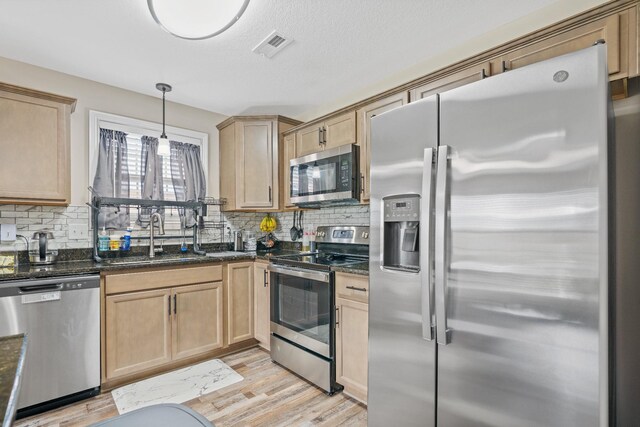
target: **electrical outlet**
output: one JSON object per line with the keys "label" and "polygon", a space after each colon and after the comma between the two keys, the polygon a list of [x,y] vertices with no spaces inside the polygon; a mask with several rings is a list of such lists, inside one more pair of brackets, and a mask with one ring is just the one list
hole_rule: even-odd
{"label": "electrical outlet", "polygon": [[17,233],[15,224],[0,224],[0,241],[5,242],[12,242],[16,240],[16,233]]}
{"label": "electrical outlet", "polygon": [[88,232],[87,227],[86,225],[80,224],[71,224],[69,225],[68,226],[68,235],[69,239],[79,240],[83,239],[87,239]]}

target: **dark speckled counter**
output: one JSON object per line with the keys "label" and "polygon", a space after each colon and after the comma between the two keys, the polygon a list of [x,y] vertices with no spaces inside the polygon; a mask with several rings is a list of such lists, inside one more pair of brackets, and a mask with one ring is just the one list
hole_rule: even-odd
{"label": "dark speckled counter", "polygon": [[348,266],[340,267],[333,267],[332,270],[336,272],[346,273],[359,275],[368,276],[369,274],[369,262],[363,262],[361,263],[353,264]]}
{"label": "dark speckled counter", "polygon": [[20,378],[22,374],[22,370],[26,348],[26,338],[24,334],[0,337],[0,413],[3,417],[3,421],[1,425],[5,427],[11,426],[15,415],[20,382]]}
{"label": "dark speckled counter", "polygon": [[[299,251],[284,249],[277,250],[252,252],[240,252],[232,253],[228,251],[220,252],[218,256],[215,251],[205,256],[188,253],[184,255],[164,255],[157,256],[150,262],[150,258],[142,257],[130,257],[117,259],[120,261],[126,261],[128,264],[119,264],[109,260],[99,263],[87,259],[68,261],[61,261],[49,266],[36,266],[21,262],[18,267],[9,271],[5,270],[0,275],[0,282],[8,280],[29,279],[62,276],[69,276],[87,274],[97,274],[102,272],[127,270],[132,269],[182,266],[213,263],[259,259],[268,261],[275,257],[300,253]],[[348,267],[335,267],[333,271],[364,275],[368,275],[368,263],[359,263]],[[144,261],[145,263],[136,264],[135,261]]]}
{"label": "dark speckled counter", "polygon": [[248,253],[238,252],[237,255],[215,256],[208,256],[189,254],[182,256],[158,256],[148,263],[135,264],[135,260],[148,261],[148,258],[137,258],[135,257],[125,260],[131,264],[125,264],[111,263],[107,261],[100,263],[90,260],[63,261],[49,266],[35,266],[25,263],[21,264],[13,271],[0,274],[0,281],[20,279],[29,279],[46,277],[67,276],[85,274],[97,274],[106,271],[111,271],[126,270],[140,268],[152,268],[175,266],[204,264],[230,261],[251,260],[256,258],[256,253]]}

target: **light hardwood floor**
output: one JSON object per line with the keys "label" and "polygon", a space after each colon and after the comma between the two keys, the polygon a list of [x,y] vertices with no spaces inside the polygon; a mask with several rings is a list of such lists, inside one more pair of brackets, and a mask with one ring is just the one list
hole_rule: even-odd
{"label": "light hardwood floor", "polygon": [[[272,362],[267,352],[257,348],[220,358],[244,377],[243,381],[185,403],[213,422],[216,427],[236,426],[367,426],[367,414],[366,407],[341,393],[329,397],[320,390]],[[111,393],[106,393],[99,396],[53,411],[17,421],[14,427],[39,426],[58,427],[83,426],[118,415]]]}

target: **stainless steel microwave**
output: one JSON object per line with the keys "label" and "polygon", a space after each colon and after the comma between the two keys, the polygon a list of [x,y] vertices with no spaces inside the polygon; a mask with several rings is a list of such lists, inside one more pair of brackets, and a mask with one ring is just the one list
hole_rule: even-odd
{"label": "stainless steel microwave", "polygon": [[314,206],[348,204],[359,204],[359,146],[349,144],[290,160],[290,198],[292,203],[303,206]]}

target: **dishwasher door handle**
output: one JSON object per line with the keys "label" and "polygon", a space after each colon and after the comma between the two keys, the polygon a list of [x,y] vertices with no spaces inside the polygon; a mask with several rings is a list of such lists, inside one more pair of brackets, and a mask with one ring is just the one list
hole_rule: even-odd
{"label": "dishwasher door handle", "polygon": [[45,285],[40,285],[22,286],[18,288],[21,293],[32,293],[45,292],[61,290],[64,288],[63,284],[43,284]]}

